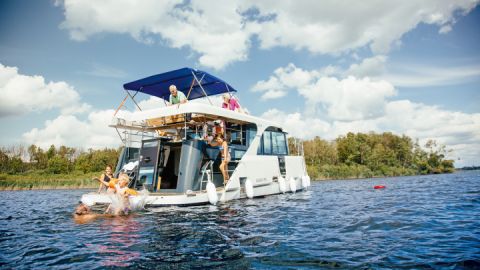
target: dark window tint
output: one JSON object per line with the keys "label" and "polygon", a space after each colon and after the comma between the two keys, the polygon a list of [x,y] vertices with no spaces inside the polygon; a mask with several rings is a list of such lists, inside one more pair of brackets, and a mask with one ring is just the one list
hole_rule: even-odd
{"label": "dark window tint", "polygon": [[272,132],[272,153],[278,155],[286,155],[287,153],[287,147],[286,143],[285,134],[282,132]]}
{"label": "dark window tint", "polygon": [[265,131],[263,135],[263,153],[266,155],[272,154],[271,137],[271,131]]}

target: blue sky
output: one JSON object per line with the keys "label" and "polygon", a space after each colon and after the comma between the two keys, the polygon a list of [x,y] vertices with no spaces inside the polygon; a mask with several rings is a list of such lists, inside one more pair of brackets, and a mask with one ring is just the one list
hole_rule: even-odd
{"label": "blue sky", "polygon": [[[123,83],[181,67],[193,67],[210,72],[224,79],[237,89],[240,101],[252,114],[283,123],[292,135],[304,138],[319,136],[329,140],[348,132],[389,131],[410,136],[423,143],[431,138],[450,147],[457,166],[480,164],[480,30],[480,8],[477,1],[424,1],[417,3],[401,1],[381,2],[303,1],[264,1],[260,4],[253,1],[100,1],[67,1],[1,1],[0,6],[0,103],[1,146],[34,143],[43,146],[63,144],[85,148],[113,147],[119,145],[116,134],[107,127],[114,110],[124,96]],[[145,108],[161,106],[158,100],[143,96]],[[126,109],[133,109],[132,103]]]}

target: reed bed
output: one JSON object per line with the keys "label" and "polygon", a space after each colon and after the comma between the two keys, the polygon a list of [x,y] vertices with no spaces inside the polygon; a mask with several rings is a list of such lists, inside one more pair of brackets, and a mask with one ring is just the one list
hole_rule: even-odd
{"label": "reed bed", "polygon": [[98,187],[98,182],[93,180],[92,177],[98,177],[102,173],[89,173],[76,172],[68,174],[48,174],[28,173],[11,175],[7,174],[0,174],[0,190],[19,190],[42,189],[67,189],[90,188]]}

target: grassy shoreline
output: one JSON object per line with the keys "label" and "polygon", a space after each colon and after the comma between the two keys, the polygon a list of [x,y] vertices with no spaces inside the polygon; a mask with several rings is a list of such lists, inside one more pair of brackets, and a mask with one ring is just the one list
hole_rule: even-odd
{"label": "grassy shoreline", "polygon": [[14,187],[0,187],[0,192],[3,191],[17,191],[36,190],[72,190],[83,189],[88,190],[98,188],[98,184],[97,186],[83,186],[85,187],[79,186],[34,186],[30,188]]}
{"label": "grassy shoreline", "polygon": [[0,191],[29,190],[61,189],[85,189],[98,188],[99,185],[97,181],[92,180],[92,177],[97,177],[101,175],[101,173],[83,173],[77,172],[70,174],[41,174],[30,172],[32,173],[18,174],[14,175],[6,174],[0,174]]}

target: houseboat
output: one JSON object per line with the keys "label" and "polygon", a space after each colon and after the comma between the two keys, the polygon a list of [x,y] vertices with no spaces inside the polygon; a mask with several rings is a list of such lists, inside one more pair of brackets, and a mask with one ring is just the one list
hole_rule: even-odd
{"label": "houseboat", "polygon": [[[124,145],[118,160],[115,173],[126,172],[130,177],[129,187],[138,190],[148,190],[147,195],[130,197],[131,202],[142,200],[145,207],[178,206],[188,206],[221,202],[244,198],[252,198],[303,190],[310,186],[310,179],[307,173],[303,155],[290,155],[286,132],[281,125],[240,111],[234,111],[213,105],[211,100],[215,95],[226,94],[233,96],[236,90],[226,82],[206,72],[190,68],[183,68],[124,84],[126,96],[116,113],[110,126],[116,130]],[[155,96],[165,100],[166,106],[170,95],[170,85],[175,85],[178,90],[185,94],[188,102],[142,111],[135,99],[138,92]],[[216,125],[221,125],[227,142],[230,157],[228,164],[229,179],[224,185],[224,178],[219,168],[221,161],[220,148],[209,144]],[[82,196],[81,201],[87,205],[110,204],[112,199],[106,193],[89,193]],[[127,98],[131,98],[137,107],[136,112],[126,113],[117,113]],[[194,102],[202,97],[205,102]]]}

